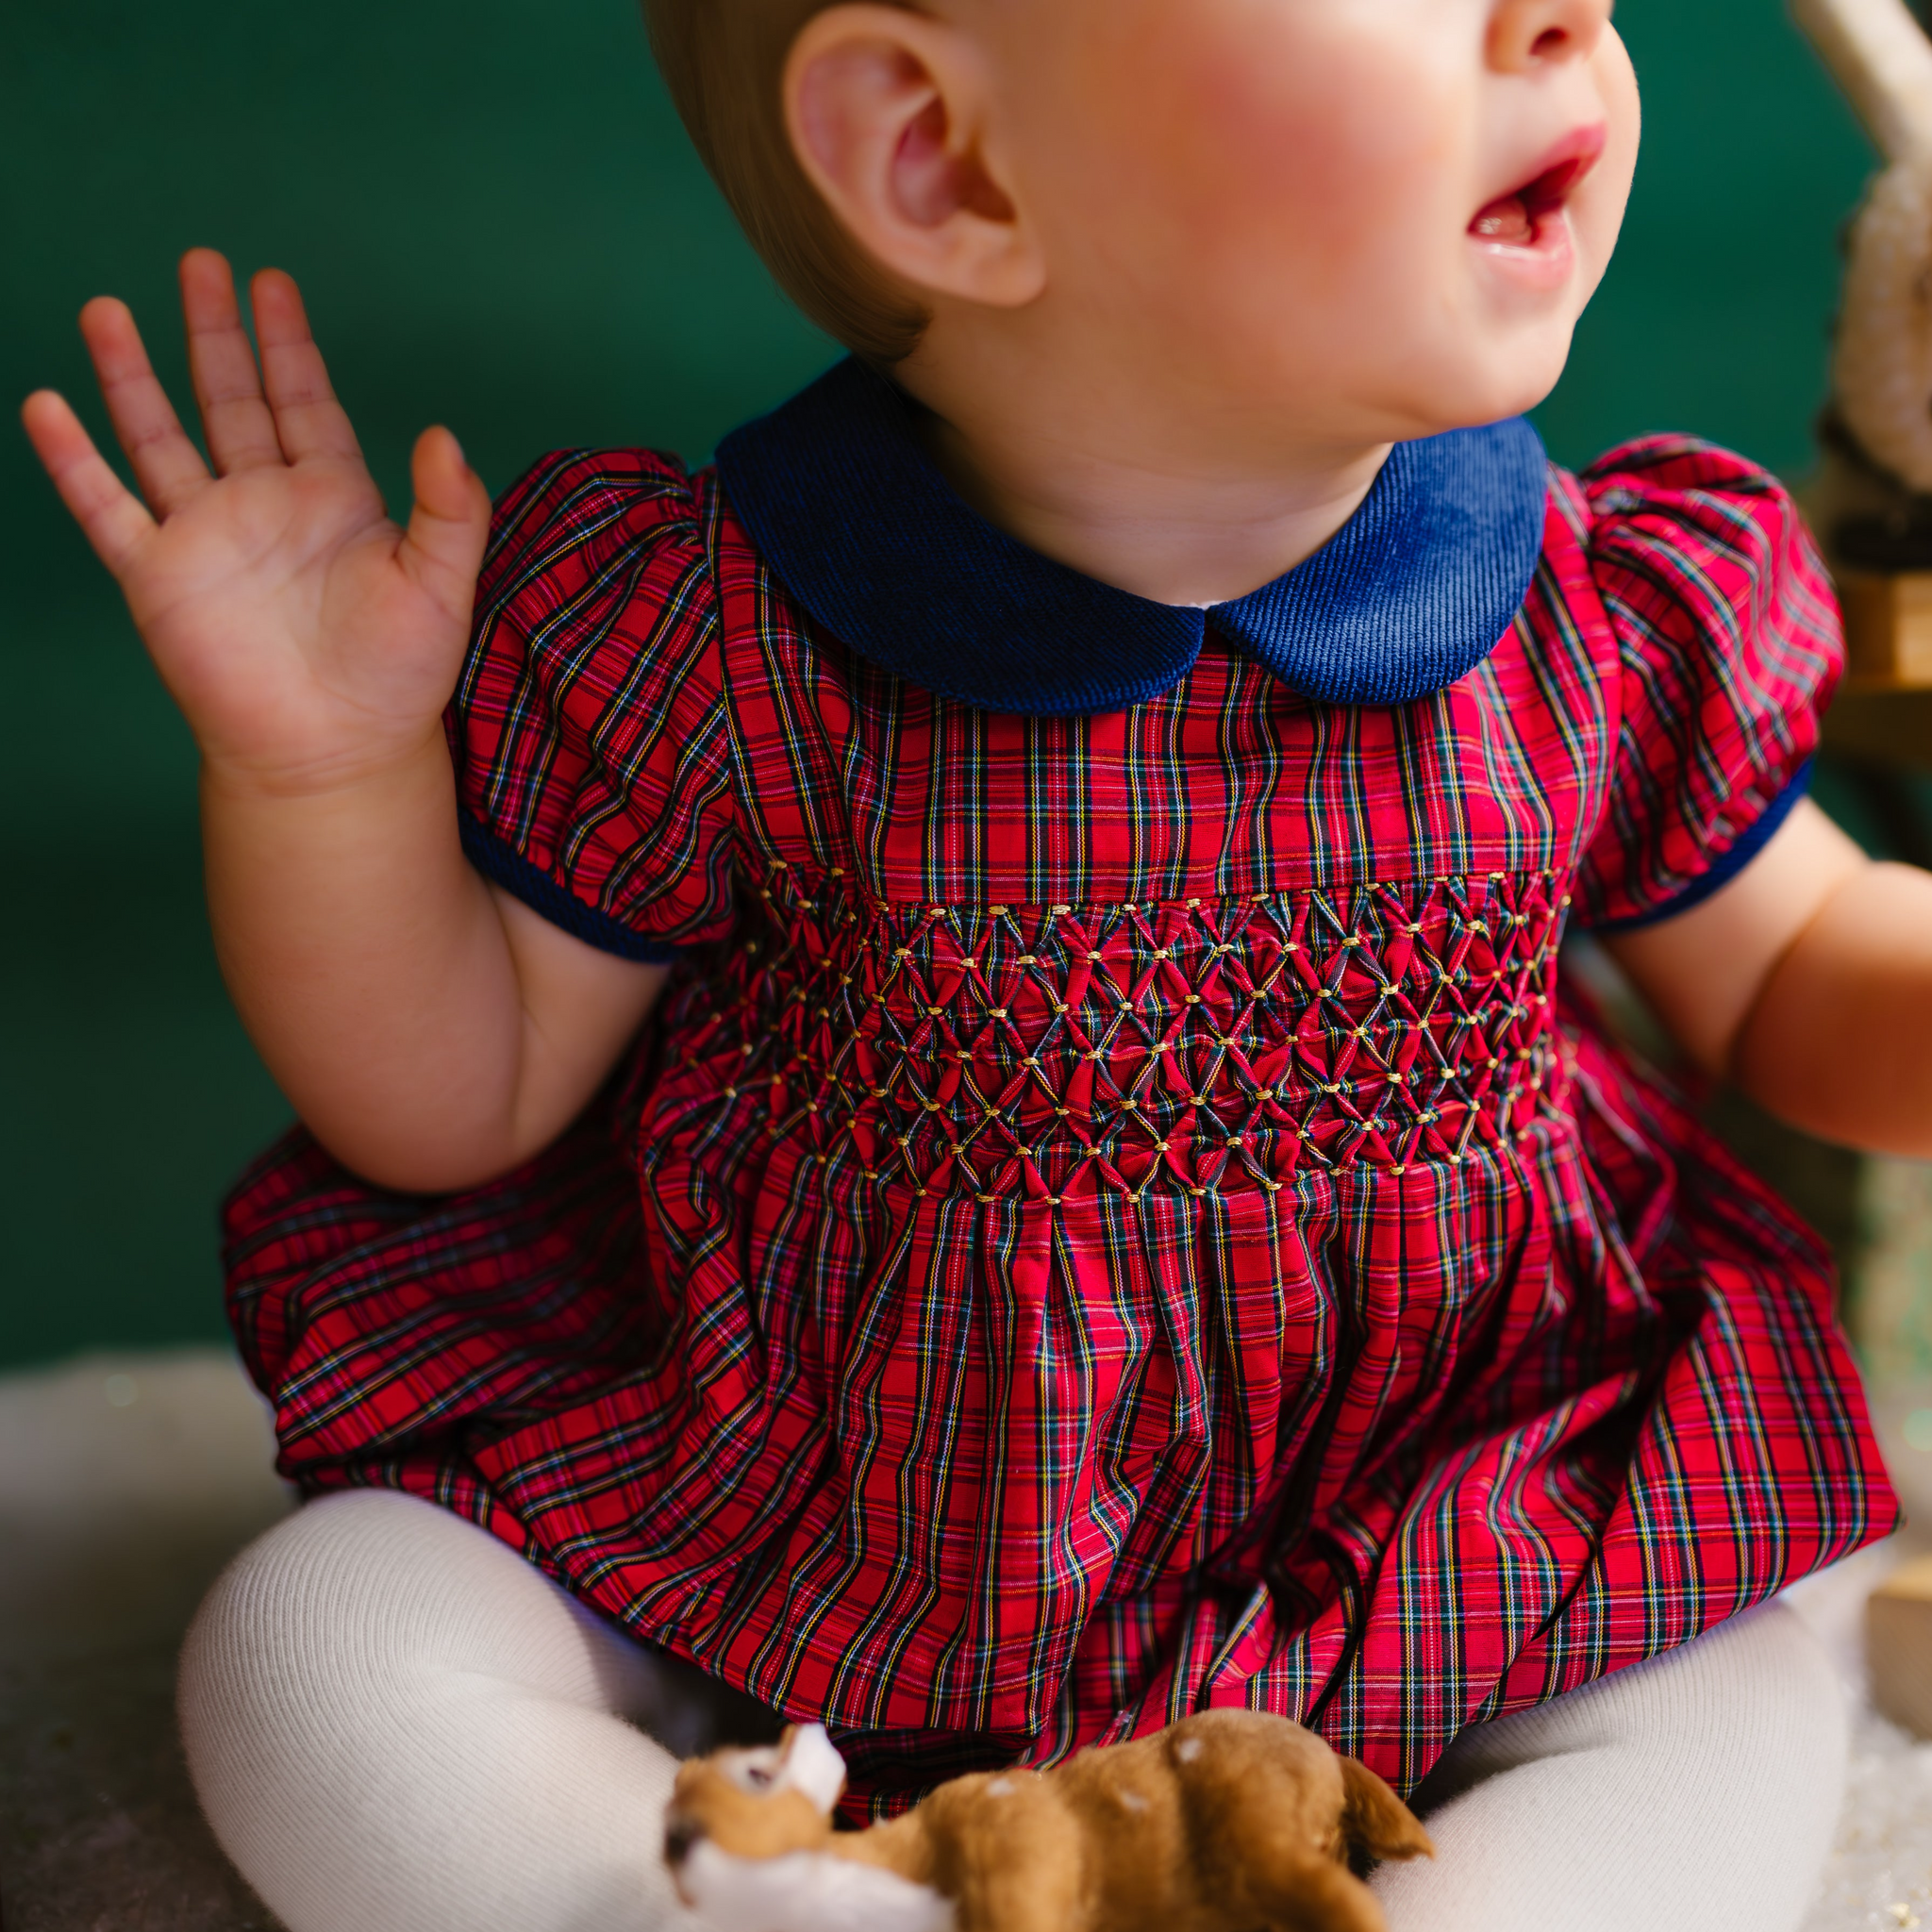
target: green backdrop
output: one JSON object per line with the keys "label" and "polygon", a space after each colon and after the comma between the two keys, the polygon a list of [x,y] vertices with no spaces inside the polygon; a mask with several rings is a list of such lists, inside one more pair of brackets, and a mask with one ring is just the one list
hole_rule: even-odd
{"label": "green backdrop", "polygon": [[[300,275],[339,385],[386,486],[394,489],[417,427],[448,421],[493,488],[558,443],[649,441],[700,458],[724,427],[796,388],[831,351],[785,307],[734,231],[667,108],[627,0],[338,0],[327,8],[267,8],[236,0],[15,0],[0,58],[0,391],[52,383],[80,400],[90,386],[71,318],[87,296],[108,290],[133,301],[167,376],[181,379],[171,264],[188,244],[217,244],[243,269],[274,261]],[[82,1346],[189,1340],[221,1333],[212,1216],[221,1189],[287,1114],[225,1006],[199,906],[192,746],[142,658],[116,597],[14,434],[0,433],[0,1363],[43,1359]],[[1807,465],[1833,295],[1836,233],[1870,161],[1859,137],[1774,0],[1628,0],[1621,18],[1645,89],[1648,136],[1625,241],[1542,424],[1555,453],[1574,461],[1621,435],[1680,426],[1736,444],[1790,474]]]}

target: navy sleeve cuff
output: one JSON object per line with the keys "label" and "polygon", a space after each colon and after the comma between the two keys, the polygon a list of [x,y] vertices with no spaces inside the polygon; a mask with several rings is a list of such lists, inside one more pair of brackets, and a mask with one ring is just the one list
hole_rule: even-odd
{"label": "navy sleeve cuff", "polygon": [[1714,863],[1664,904],[1629,917],[1598,923],[1590,929],[1600,935],[1634,930],[1671,919],[1712,896],[1748,866],[1778,830],[1795,805],[1808,792],[1813,760],[1807,759],[1758,818]]}
{"label": "navy sleeve cuff", "polygon": [[598,949],[635,962],[672,964],[686,948],[636,931],[614,918],[582,902],[466,811],[459,814],[460,840],[466,858],[478,873],[516,897],[552,924]]}

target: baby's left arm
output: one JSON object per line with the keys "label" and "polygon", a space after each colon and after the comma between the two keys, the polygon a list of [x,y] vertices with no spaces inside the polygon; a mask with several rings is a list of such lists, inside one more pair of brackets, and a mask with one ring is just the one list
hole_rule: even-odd
{"label": "baby's left arm", "polygon": [[1869,1150],[1932,1158],[1932,873],[1868,858],[1815,805],[1806,800],[1740,874],[1706,901],[1675,917],[1605,941],[1686,1052],[1708,1072],[1728,1076],[1759,1104],[1802,1130]]}

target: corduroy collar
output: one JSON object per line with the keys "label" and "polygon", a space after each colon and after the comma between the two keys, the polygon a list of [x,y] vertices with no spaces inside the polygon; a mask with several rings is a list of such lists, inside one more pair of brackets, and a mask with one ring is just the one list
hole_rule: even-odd
{"label": "corduroy collar", "polygon": [[1546,458],[1535,431],[1521,418],[1396,445],[1359,508],[1322,548],[1270,585],[1208,610],[1161,605],[1099,582],[1029,549],[967,508],[919,444],[908,398],[864,365],[846,359],[773,413],[735,430],[718,448],[718,473],[730,504],[768,563],[812,617],[861,657],[927,690],[983,708],[1031,715],[1102,713],[1156,696],[1193,665],[1208,624],[1295,691],[1332,704],[1389,706],[1408,701],[1460,679],[1495,647],[1519,609],[1541,551],[1547,483]]}

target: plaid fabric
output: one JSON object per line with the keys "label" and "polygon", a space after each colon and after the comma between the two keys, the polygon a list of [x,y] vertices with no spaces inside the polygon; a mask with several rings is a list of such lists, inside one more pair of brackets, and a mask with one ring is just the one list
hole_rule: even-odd
{"label": "plaid fabric", "polygon": [[826,1717],[855,1765],[855,1806],[888,1807],[960,1767],[1057,1756],[1222,1703],[1287,1712],[1410,1789],[1457,1730],[1683,1641],[1894,1522],[1818,1245],[1558,989],[1563,924],[1654,913],[1724,858],[1804,765],[1840,658],[1834,611],[1793,511],[1764,475],[1703,446],[1657,441],[1552,484],[1544,561],[1522,616],[1492,655],[1456,685],[1395,709],[1324,708],[1213,641],[1172,691],[1108,716],[1034,720],[972,710],[896,681],[818,633],[753,552],[708,477],[634,453],[553,458],[505,499],[451,736],[485,863],[616,950],[688,949],[637,1057],[561,1141],[508,1180],[444,1201],[380,1194],[297,1133],[248,1174],[227,1208],[232,1314],[250,1364],[277,1407],[284,1471],[308,1488],[389,1483],[472,1516],[612,1617],[791,1714]]}

